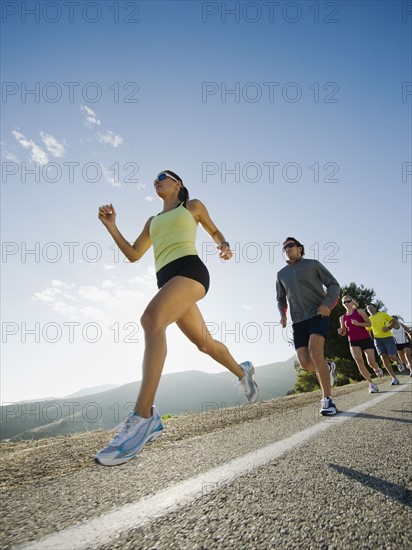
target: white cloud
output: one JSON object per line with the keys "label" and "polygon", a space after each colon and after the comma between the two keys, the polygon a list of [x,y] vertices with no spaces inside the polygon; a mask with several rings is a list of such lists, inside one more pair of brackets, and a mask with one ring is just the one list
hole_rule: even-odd
{"label": "white cloud", "polygon": [[46,152],[32,140],[27,139],[23,134],[17,131],[12,131],[13,134],[20,146],[27,150],[30,150],[30,156],[32,161],[44,165],[50,162]]}
{"label": "white cloud", "polygon": [[156,275],[154,266],[149,266],[146,271],[146,275],[139,275],[132,278],[128,279],[128,282],[133,285],[139,285],[146,289],[155,290],[157,289],[156,279]]}
{"label": "white cloud", "polygon": [[68,289],[70,289],[74,287],[75,286],[74,283],[66,283],[60,280],[57,280],[55,279],[51,281],[52,286],[57,287],[62,287]]}
{"label": "white cloud", "polygon": [[108,318],[106,314],[102,309],[90,306],[84,306],[80,308],[79,307],[79,312],[84,316],[92,319],[107,320]]}
{"label": "white cloud", "polygon": [[252,307],[245,304],[244,305],[243,303],[242,308],[248,311],[252,309]]}
{"label": "white cloud", "polygon": [[62,293],[61,289],[48,287],[48,288],[42,290],[42,291],[34,293],[34,297],[31,299],[41,301],[44,303],[50,302],[54,302],[55,301],[57,296]]}
{"label": "white cloud", "polygon": [[154,197],[148,196],[146,196],[144,200],[148,202],[150,202],[154,201]]}
{"label": "white cloud", "polygon": [[102,171],[104,178],[105,176],[106,181],[110,183],[112,186],[117,187],[121,187],[121,185],[120,181],[116,181],[114,175],[114,173],[107,168],[107,167],[101,164],[100,164]]}
{"label": "white cloud", "polygon": [[94,111],[85,105],[81,105],[80,108],[85,117],[84,125],[88,128],[91,128],[96,125],[100,125],[101,123],[100,119],[98,117]]}
{"label": "white cloud", "polygon": [[115,266],[113,265],[105,264],[104,267],[105,270],[111,270],[115,268]]}
{"label": "white cloud", "polygon": [[44,132],[40,132],[40,136],[42,137],[42,140],[48,151],[53,157],[58,158],[64,157],[65,153],[65,146],[61,143],[59,143],[57,139],[53,136]]}
{"label": "white cloud", "polygon": [[101,286],[103,287],[101,288],[111,288],[118,287],[119,285],[108,279],[107,279],[103,281]]}
{"label": "white cloud", "polygon": [[73,320],[79,318],[78,314],[80,309],[77,305],[75,306],[69,305],[64,302],[60,300],[53,302],[52,308],[55,312],[66,317],[68,317]]}
{"label": "white cloud", "polygon": [[82,299],[93,301],[110,302],[111,296],[109,292],[105,291],[93,286],[82,286],[79,290],[79,295]]}
{"label": "white cloud", "polygon": [[99,133],[97,134],[99,143],[106,143],[116,148],[123,144],[124,139],[120,136],[115,134],[112,131],[108,130],[105,135]]}
{"label": "white cloud", "polygon": [[56,313],[71,320],[78,321],[85,318],[95,322],[112,322],[127,315],[129,319],[131,314],[133,319],[142,311],[149,298],[156,291],[154,267],[149,267],[144,275],[129,281],[130,287],[124,288],[119,284],[108,279],[104,279],[101,283],[101,287],[84,285],[76,288],[70,295],[61,289],[74,288],[74,284],[55,279],[51,281],[51,286],[33,294],[32,300],[39,301]]}
{"label": "white cloud", "polygon": [[1,153],[3,157],[4,158],[9,161],[16,162],[16,163],[20,161],[19,160],[17,156],[13,153],[10,153],[10,152],[6,150],[4,142],[1,142]]}
{"label": "white cloud", "polygon": [[19,160],[17,156],[15,154],[4,151],[3,155],[6,160],[11,161],[17,163],[19,162]]}

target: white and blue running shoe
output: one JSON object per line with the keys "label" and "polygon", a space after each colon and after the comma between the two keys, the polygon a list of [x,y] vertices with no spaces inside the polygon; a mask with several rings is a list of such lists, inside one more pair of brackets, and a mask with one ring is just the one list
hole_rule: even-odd
{"label": "white and blue running shoe", "polygon": [[250,403],[255,403],[257,399],[259,394],[259,390],[257,385],[254,379],[254,366],[250,361],[246,361],[240,364],[245,374],[244,377],[239,379],[240,386],[241,386],[244,392],[246,397]]}
{"label": "white and blue running shoe", "polygon": [[100,464],[106,466],[113,466],[123,464],[136,456],[141,451],[145,444],[154,440],[164,432],[164,426],[157,410],[154,406],[152,409],[152,417],[148,418],[143,418],[133,411],[128,415],[120,426],[120,430],[108,446],[98,452],[95,456],[95,460]]}
{"label": "white and blue running shoe", "polygon": [[321,406],[320,413],[323,416],[331,416],[337,414],[338,411],[336,406],[333,402],[331,398],[327,397],[323,397],[321,402]]}

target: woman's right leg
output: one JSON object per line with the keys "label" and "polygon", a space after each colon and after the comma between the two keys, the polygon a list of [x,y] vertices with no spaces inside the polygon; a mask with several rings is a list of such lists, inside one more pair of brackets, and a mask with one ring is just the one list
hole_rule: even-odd
{"label": "woman's right leg", "polygon": [[397,352],[400,360],[401,362],[402,363],[406,365],[407,364],[406,359],[405,350],[401,350],[400,348]]}
{"label": "woman's right leg", "polygon": [[411,350],[410,346],[405,348],[401,350],[398,350],[398,354],[400,359],[403,364],[405,364],[411,373],[412,375],[412,363]]}
{"label": "woman's right leg", "polygon": [[195,281],[182,277],[175,277],[166,283],[151,301],[143,314],[141,321],[145,334],[145,341],[146,345],[143,362],[143,378],[138,398],[135,407],[134,414],[130,413],[126,418],[119,432],[107,446],[96,453],[95,460],[99,463],[106,466],[113,466],[127,462],[139,453],[145,444],[159,437],[165,431],[159,414],[152,410],[154,399],[163,368],[166,355],[166,338],[165,333],[167,326],[178,319],[198,300],[204,296],[205,292],[203,285]]}
{"label": "woman's right leg", "polygon": [[411,349],[412,348],[408,347],[403,350],[406,361],[406,363],[412,375],[412,356]]}
{"label": "woman's right leg", "polygon": [[357,346],[350,346],[350,352],[356,363],[359,371],[366,380],[371,384],[372,382],[371,376],[370,376],[369,372],[364,363],[362,351],[361,347]]}
{"label": "woman's right leg", "polygon": [[196,281],[185,277],[177,276],[164,285],[148,305],[141,318],[141,322],[145,335],[145,350],[143,360],[143,373],[141,386],[134,410],[142,417],[147,418],[151,416],[153,403],[162,372],[167,352],[166,337],[166,330],[169,325],[181,318],[188,309],[205,295],[205,290],[202,284]]}

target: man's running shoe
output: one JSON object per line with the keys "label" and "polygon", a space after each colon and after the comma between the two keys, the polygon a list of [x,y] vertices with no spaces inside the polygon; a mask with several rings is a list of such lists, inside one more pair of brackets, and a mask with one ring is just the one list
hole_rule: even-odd
{"label": "man's running shoe", "polygon": [[374,370],[375,373],[378,378],[383,378],[384,374],[381,368],[378,367],[378,369]]}
{"label": "man's running shoe", "polygon": [[325,397],[323,397],[321,402],[321,406],[320,413],[323,416],[330,416],[334,415],[338,412],[336,406],[333,402],[331,398]]}
{"label": "man's running shoe", "polygon": [[373,383],[370,383],[369,386],[369,393],[377,393],[379,390],[377,385]]}
{"label": "man's running shoe", "polygon": [[329,367],[330,379],[330,386],[333,387],[335,383],[336,370],[336,366],[335,362],[329,361],[327,361],[328,369]]}
{"label": "man's running shoe", "polygon": [[401,363],[400,362],[397,366],[399,372],[404,372],[406,369],[405,365]]}
{"label": "man's running shoe", "polygon": [[152,417],[148,418],[143,418],[133,411],[128,415],[120,426],[119,432],[106,448],[99,451],[95,456],[95,460],[100,464],[106,466],[115,466],[126,462],[133,458],[141,451],[145,444],[156,439],[163,433],[164,427],[157,409],[153,406],[152,411]]}
{"label": "man's running shoe", "polygon": [[393,378],[392,379],[390,385],[398,385],[400,384],[399,380],[395,377]]}
{"label": "man's running shoe", "polygon": [[259,390],[257,385],[254,379],[254,366],[250,361],[246,361],[240,364],[245,374],[242,378],[239,379],[239,382],[244,392],[246,397],[250,403],[254,403],[257,399],[259,394]]}

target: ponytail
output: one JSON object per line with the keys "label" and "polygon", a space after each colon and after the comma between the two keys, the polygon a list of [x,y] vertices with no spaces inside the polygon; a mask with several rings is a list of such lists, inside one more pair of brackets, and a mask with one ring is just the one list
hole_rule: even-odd
{"label": "ponytail", "polygon": [[178,198],[185,206],[186,204],[186,203],[189,199],[189,193],[186,187],[183,186],[183,182],[178,194]]}
{"label": "ponytail", "polygon": [[165,170],[165,173],[167,173],[174,177],[176,179],[180,181],[181,185],[181,187],[178,194],[178,199],[185,205],[187,204],[186,203],[189,199],[189,194],[188,190],[184,185],[182,180],[177,174],[170,170]]}

